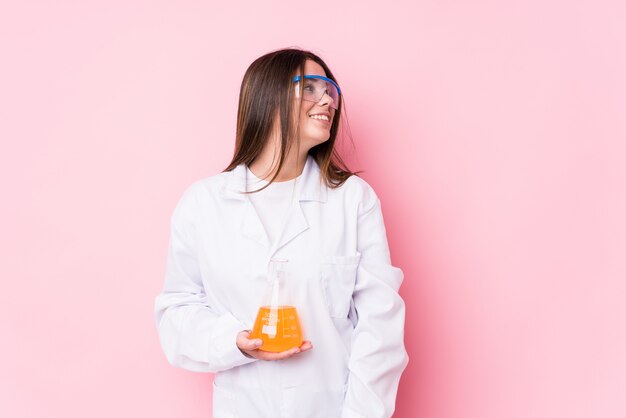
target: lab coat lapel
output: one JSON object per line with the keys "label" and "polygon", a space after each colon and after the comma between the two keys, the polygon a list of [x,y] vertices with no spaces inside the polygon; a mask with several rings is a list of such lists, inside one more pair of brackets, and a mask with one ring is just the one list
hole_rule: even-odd
{"label": "lab coat lapel", "polygon": [[222,197],[229,199],[240,201],[240,206],[234,209],[240,209],[239,215],[241,216],[240,231],[241,236],[251,239],[255,241],[269,249],[270,245],[269,240],[264,227],[248,195],[241,192],[248,191],[246,175],[246,165],[240,164],[231,171],[222,190]]}
{"label": "lab coat lapel", "polygon": [[327,201],[327,189],[321,182],[319,167],[313,157],[308,155],[302,175],[297,181],[294,199],[285,223],[277,241],[271,246],[266,231],[255,209],[248,196],[240,191],[248,191],[246,173],[247,168],[244,164],[240,164],[232,170],[222,191],[222,196],[231,199],[240,200],[242,205],[240,232],[243,236],[249,238],[270,249],[271,256],[277,251],[309,228],[309,225],[302,207],[308,201],[317,201],[323,203]]}
{"label": "lab coat lapel", "polygon": [[255,241],[268,248],[270,247],[270,245],[268,237],[264,227],[250,199],[246,196],[245,203],[244,201],[245,207],[240,229],[242,235]]}
{"label": "lab coat lapel", "polygon": [[279,239],[273,245],[271,252],[272,256],[277,251],[303,232],[307,230],[309,226],[301,206],[299,199],[295,199],[292,203],[291,207]]}
{"label": "lab coat lapel", "polygon": [[309,225],[302,207],[303,202],[311,200],[325,202],[326,200],[326,189],[321,183],[319,167],[313,157],[308,155],[303,172],[296,185],[295,196],[288,216],[279,239],[275,242],[271,252],[273,254],[309,228]]}

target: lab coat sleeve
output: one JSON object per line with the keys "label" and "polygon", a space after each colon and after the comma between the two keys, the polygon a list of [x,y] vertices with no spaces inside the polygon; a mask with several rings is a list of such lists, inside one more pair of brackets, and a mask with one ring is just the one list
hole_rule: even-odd
{"label": "lab coat sleeve", "polygon": [[370,201],[361,212],[358,221],[358,250],[361,254],[353,296],[353,300],[358,319],[353,332],[349,368],[348,385],[341,418],[370,417],[391,417],[395,408],[395,400],[400,377],[408,363],[408,356],[404,346],[405,305],[398,292],[403,279],[403,272],[398,268],[391,265],[390,256],[380,202],[373,191],[369,189]]}
{"label": "lab coat sleeve", "polygon": [[199,268],[197,249],[197,217],[200,213],[193,186],[190,186],[179,201],[171,218],[171,227],[164,287],[161,293],[156,297],[154,313],[161,346],[169,363],[177,367],[196,372],[218,372],[257,360],[244,355],[236,345],[236,335],[247,327],[229,312],[218,314],[208,303]]}

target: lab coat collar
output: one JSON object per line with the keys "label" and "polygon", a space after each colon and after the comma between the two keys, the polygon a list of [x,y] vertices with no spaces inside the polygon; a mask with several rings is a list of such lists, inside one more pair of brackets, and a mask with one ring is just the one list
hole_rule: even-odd
{"label": "lab coat collar", "polygon": [[[296,193],[299,201],[310,201],[327,202],[327,187],[322,182],[319,165],[311,155],[307,155],[307,159],[301,176],[296,183]],[[246,164],[240,164],[227,174],[226,181],[222,190],[222,196],[229,199],[246,200],[246,195],[241,191],[248,191],[246,181]]]}

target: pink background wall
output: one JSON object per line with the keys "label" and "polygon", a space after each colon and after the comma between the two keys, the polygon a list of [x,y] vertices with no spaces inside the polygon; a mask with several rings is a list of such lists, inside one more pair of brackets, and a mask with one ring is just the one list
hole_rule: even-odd
{"label": "pink background wall", "polygon": [[220,172],[229,161],[233,147],[239,83],[249,63],[265,52],[290,45],[311,49],[327,60],[343,88],[357,153],[349,158],[381,196],[394,262],[406,272],[401,292],[407,303],[406,343],[411,360],[399,390],[396,416],[433,418],[626,417],[626,39],[626,9],[623,1],[441,1],[296,3],[285,1],[238,3],[139,1],[4,1],[0,7],[0,184],[1,188],[0,407],[1,417],[210,417],[210,376],[171,368],[160,349],[153,320],[153,302],[163,283],[170,214],[183,189],[194,180]]}

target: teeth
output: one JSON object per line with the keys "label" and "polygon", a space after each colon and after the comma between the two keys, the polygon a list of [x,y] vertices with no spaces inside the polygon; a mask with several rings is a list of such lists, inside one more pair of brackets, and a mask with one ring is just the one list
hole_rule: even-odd
{"label": "teeth", "polygon": [[329,121],[329,117],[325,115],[310,115],[309,117],[316,119]]}

